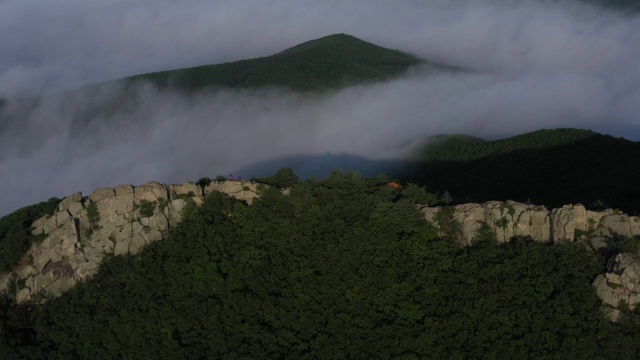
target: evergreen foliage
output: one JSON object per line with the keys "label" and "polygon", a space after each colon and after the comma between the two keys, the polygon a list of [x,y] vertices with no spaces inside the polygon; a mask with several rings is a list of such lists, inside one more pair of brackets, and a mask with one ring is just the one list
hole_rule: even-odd
{"label": "evergreen foliage", "polygon": [[99,210],[98,209],[97,204],[92,202],[87,207],[87,217],[89,225],[87,230],[85,236],[89,238],[94,234],[92,233],[100,228],[99,224],[100,218]]}
{"label": "evergreen foliage", "polygon": [[161,87],[172,86],[182,90],[193,91],[211,87],[244,88],[251,88],[269,86],[282,86],[301,91],[329,89],[369,80],[380,80],[403,73],[409,67],[423,62],[415,57],[396,50],[386,49],[345,34],[336,34],[307,42],[271,56],[215,65],[207,65],[184,69],[143,74],[123,79],[128,82],[148,81]]}
{"label": "evergreen foliage", "polygon": [[273,176],[263,178],[255,179],[256,182],[273,186],[280,188],[289,188],[296,184],[299,180],[298,176],[294,173],[293,169],[289,167],[283,167],[278,170]]}
{"label": "evergreen foliage", "polygon": [[590,208],[614,207],[629,213],[640,213],[640,168],[634,165],[640,157],[640,143],[600,134],[588,130],[566,129],[537,131],[496,141],[488,141],[462,136],[455,136],[436,139],[424,150],[422,168],[408,179],[435,191],[450,191],[457,202],[482,202],[492,200],[513,200],[556,207],[574,203],[580,203]]}
{"label": "evergreen foliage", "polygon": [[402,191],[402,201],[412,204],[418,204],[428,206],[433,206],[439,204],[439,199],[437,195],[427,192],[426,188],[412,183],[409,183]]}
{"label": "evergreen foliage", "polygon": [[140,200],[139,204],[134,205],[134,208],[138,209],[139,213],[142,218],[147,218],[153,216],[156,206],[156,202],[152,202],[147,200]]}
{"label": "evergreen foliage", "polygon": [[4,272],[9,270],[19,262],[26,251],[37,238],[31,234],[31,223],[47,214],[51,215],[57,208],[57,204],[62,200],[56,198],[52,198],[47,201],[21,208],[10,214],[0,218],[0,272]]}
{"label": "evergreen foliage", "polygon": [[[385,181],[334,172],[324,180],[309,180],[295,184],[286,196],[271,186],[250,207],[221,193],[212,192],[201,206],[188,205],[181,222],[165,240],[152,243],[135,256],[116,256],[104,261],[96,275],[60,297],[41,305],[29,304],[19,305],[0,297],[0,358],[58,359],[310,358],[423,358],[446,359],[479,358],[633,358],[639,349],[636,337],[640,335],[637,317],[629,312],[621,324],[607,324],[600,311],[600,303],[590,282],[603,270],[603,259],[576,242],[550,246],[519,238],[500,246],[488,235],[470,247],[461,247],[449,240],[438,238],[436,228],[426,223],[414,203],[415,188],[409,191],[381,186]],[[450,221],[450,214],[444,209],[441,221]]]}
{"label": "evergreen foliage", "polygon": [[204,195],[204,189],[212,183],[213,181],[211,178],[207,177],[201,177],[196,183],[196,184],[201,190],[201,194]]}

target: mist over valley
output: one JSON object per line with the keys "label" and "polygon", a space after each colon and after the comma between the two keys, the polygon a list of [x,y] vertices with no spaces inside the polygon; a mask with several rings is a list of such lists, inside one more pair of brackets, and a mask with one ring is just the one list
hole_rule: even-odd
{"label": "mist over valley", "polygon": [[[48,198],[124,183],[139,184],[152,180],[171,183],[191,182],[202,176],[236,174],[246,178],[263,175],[265,163],[277,164],[279,160],[295,157],[297,161],[280,166],[293,166],[303,176],[322,176],[341,163],[316,162],[316,156],[361,157],[363,167],[352,161],[349,167],[371,175],[380,171],[364,163],[394,160],[411,160],[429,137],[441,134],[466,134],[487,139],[496,139],[545,128],[568,127],[590,129],[635,141],[639,139],[640,69],[638,62],[639,16],[594,4],[574,1],[409,1],[391,5],[386,1],[314,4],[287,1],[235,3],[224,1],[213,4],[195,1],[183,6],[118,2],[96,6],[68,0],[55,6],[37,0],[20,7],[14,0],[0,3],[0,44],[10,52],[0,62],[0,95],[5,99],[0,110],[0,186],[9,190],[0,206],[0,214]],[[334,33],[347,33],[374,44],[412,54],[427,62],[465,70],[451,71],[427,65],[412,65],[404,74],[376,82],[367,82],[315,92],[297,92],[281,86],[229,89],[221,88],[192,92],[140,82],[133,87],[115,83],[83,91],[73,90],[88,85],[144,73],[272,55],[298,44]],[[48,10],[59,15],[45,18]]]}

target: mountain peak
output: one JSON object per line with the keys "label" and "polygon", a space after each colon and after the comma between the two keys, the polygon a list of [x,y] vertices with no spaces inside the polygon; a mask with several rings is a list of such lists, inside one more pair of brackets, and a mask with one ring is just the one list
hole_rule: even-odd
{"label": "mountain peak", "polygon": [[327,50],[327,49],[343,47],[371,47],[384,50],[390,50],[365,41],[348,34],[342,33],[334,34],[311,40],[302,43],[294,46],[275,55],[289,55],[301,52],[319,49]]}
{"label": "mountain peak", "polygon": [[294,90],[322,90],[340,87],[365,81],[383,80],[403,73],[411,66],[423,63],[420,59],[412,55],[396,50],[389,49],[370,43],[347,34],[334,34],[305,42],[273,55],[259,58],[243,60],[235,62],[144,74],[123,79],[130,82],[147,81],[162,87],[171,86],[190,91],[209,87],[250,88],[276,86],[287,87]]}

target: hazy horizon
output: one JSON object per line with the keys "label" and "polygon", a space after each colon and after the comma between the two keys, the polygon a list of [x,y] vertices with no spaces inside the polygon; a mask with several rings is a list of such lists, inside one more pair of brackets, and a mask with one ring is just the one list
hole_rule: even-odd
{"label": "hazy horizon", "polygon": [[[461,133],[492,139],[545,128],[570,127],[589,129],[636,141],[640,139],[640,47],[640,17],[576,1],[512,0],[412,0],[400,1],[368,0],[314,2],[300,1],[187,1],[178,3],[151,1],[97,1],[62,0],[58,2],[2,0],[0,8],[0,97],[8,98],[54,92],[35,107],[25,107],[9,99],[0,116],[11,120],[0,124],[0,187],[8,190],[0,205],[0,216],[18,208],[56,196],[63,197],[82,190],[87,195],[96,188],[153,181],[176,183],[229,173],[262,162],[294,155],[346,154],[373,160],[405,158],[430,135]],[[411,53],[424,59],[474,70],[468,73],[435,73],[419,67],[393,80],[335,90],[317,97],[280,89],[206,91],[195,96],[144,86],[127,92],[116,86],[89,94],[56,93],[62,90],[143,73],[267,56],[306,41],[335,33],[346,33],[378,45]],[[130,101],[108,114],[92,115],[87,109],[100,104],[118,103],[124,97]]]}

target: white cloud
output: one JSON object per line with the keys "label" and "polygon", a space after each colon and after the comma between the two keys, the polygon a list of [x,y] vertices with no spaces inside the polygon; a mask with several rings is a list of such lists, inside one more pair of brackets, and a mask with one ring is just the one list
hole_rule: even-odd
{"label": "white cloud", "polygon": [[[422,57],[474,69],[474,73],[436,74],[415,71],[402,78],[376,85],[358,86],[314,98],[275,89],[248,92],[226,91],[189,98],[170,92],[159,92],[150,86],[124,98],[118,89],[89,94],[52,96],[34,108],[9,103],[2,114],[14,120],[0,134],[0,185],[6,194],[0,208],[0,214],[54,195],[65,196],[79,190],[90,192],[96,187],[149,181],[180,182],[229,172],[262,161],[295,154],[347,153],[372,158],[403,157],[417,141],[434,134],[455,132],[490,137],[552,127],[592,128],[638,139],[640,105],[640,47],[640,19],[576,2],[475,0],[393,1],[375,0],[329,1],[321,2],[276,0],[218,1],[153,1],[5,0],[0,3],[0,96],[45,92],[157,70],[235,60],[275,53],[298,43],[332,33],[345,32],[381,45],[414,53]],[[110,103],[127,104],[108,118],[87,116],[88,104]],[[77,118],[87,123],[79,127]]]}

